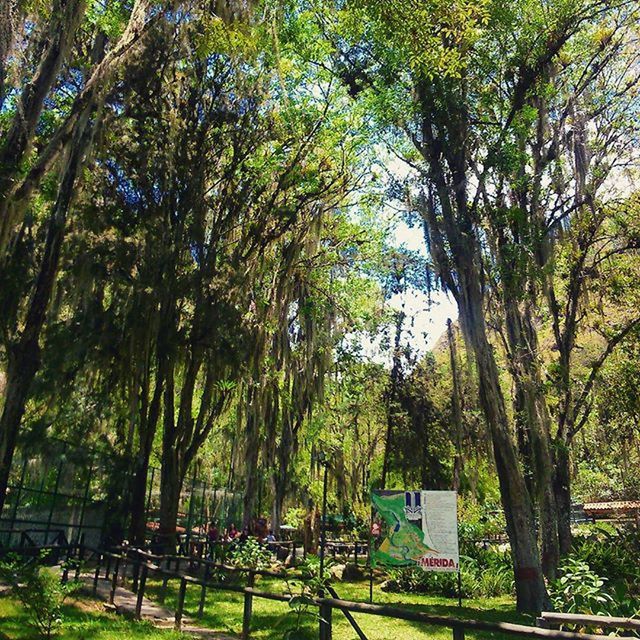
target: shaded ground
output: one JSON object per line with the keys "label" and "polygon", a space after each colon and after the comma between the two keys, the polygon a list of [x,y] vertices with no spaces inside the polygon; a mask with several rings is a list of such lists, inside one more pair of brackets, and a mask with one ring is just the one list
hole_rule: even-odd
{"label": "shaded ground", "polygon": [[[436,615],[498,622],[503,621],[533,624],[533,618],[515,613],[513,600],[508,597],[466,601],[460,610],[455,600],[417,595],[384,593],[374,586],[374,602],[378,604],[389,604]],[[433,638],[451,640],[452,632],[447,628],[430,627],[421,624],[362,614],[353,614],[356,620],[370,640],[386,640],[392,638]],[[296,616],[286,603],[280,603],[258,598],[253,599],[252,637],[258,640],[280,640],[288,629],[296,628]],[[198,622],[206,627],[238,635],[242,626],[243,598],[241,594],[219,591],[208,591],[203,618]],[[358,601],[368,601],[368,583],[364,581],[356,583],[339,583],[335,586],[341,598]],[[357,636],[342,613],[334,610],[333,617],[333,640],[357,640]],[[302,617],[299,637],[306,640],[318,639],[318,628],[317,609],[313,608]],[[189,613],[197,611],[201,589],[190,584],[186,594],[185,611]],[[256,589],[280,593],[287,590],[284,581],[262,578],[256,584]],[[169,584],[165,602],[167,607],[174,608],[178,584]],[[499,634],[479,633],[467,633],[465,637],[479,639],[505,637]],[[159,594],[159,582],[151,581],[147,588],[151,598]]]}
{"label": "shaded ground", "polygon": [[[65,623],[62,632],[55,638],[59,640],[185,640],[187,636],[170,631],[156,629],[147,621],[137,622],[105,612],[102,603],[81,599],[77,601],[71,601],[64,608]],[[15,640],[33,640],[38,637],[35,631],[31,628],[19,605],[12,598],[0,595],[0,638]]]}
{"label": "shaded ground", "polygon": [[[164,606],[157,605],[160,581],[149,579],[143,613],[154,620],[139,622],[129,619],[135,609],[135,594],[119,588],[116,594],[116,606],[126,616],[117,616],[104,611],[104,603],[83,597],[65,607],[65,628],[59,640],[77,640],[93,638],[100,640],[131,640],[142,638],[153,640],[183,640],[197,633],[201,637],[229,640],[239,637],[242,625],[243,595],[217,590],[208,590],[202,619],[195,618],[201,594],[199,586],[189,585],[186,592],[185,613],[187,627],[184,634],[172,630],[178,582],[170,581]],[[532,618],[515,613],[513,600],[507,597],[465,601],[461,609],[453,599],[416,595],[384,593],[376,586],[374,590],[374,602],[402,607],[436,615],[488,621],[504,621],[533,624]],[[286,603],[253,598],[252,637],[258,640],[281,640],[287,630],[298,628],[297,638],[304,640],[317,640],[319,623],[315,607],[301,616],[299,627],[295,614]],[[434,638],[438,640],[451,640],[452,633],[450,629],[362,614],[353,614],[369,640]],[[36,636],[26,625],[26,619],[14,601],[8,595],[0,596],[0,639],[30,640]],[[368,601],[368,581],[354,583],[337,583],[336,588],[341,598],[358,601]],[[333,611],[333,640],[358,639],[342,612]],[[256,584],[256,589],[278,593],[288,592],[283,580],[260,578]],[[480,640],[498,638],[501,634],[467,633],[466,638]],[[100,580],[99,599],[108,600],[109,583]]]}

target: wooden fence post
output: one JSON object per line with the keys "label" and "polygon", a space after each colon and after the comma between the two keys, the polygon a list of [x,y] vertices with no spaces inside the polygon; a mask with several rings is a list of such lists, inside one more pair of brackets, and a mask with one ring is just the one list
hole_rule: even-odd
{"label": "wooden fence post", "polygon": [[116,560],[115,565],[112,576],[112,580],[111,587],[110,596],[109,600],[110,604],[114,604],[115,592],[116,592],[120,561],[120,557],[117,557]]}
{"label": "wooden fence post", "polygon": [[330,605],[322,603],[319,608],[319,613],[320,617],[319,624],[319,636],[320,640],[332,640],[332,609]]}
{"label": "wooden fence post", "polygon": [[459,625],[456,625],[452,627],[453,635],[453,640],[464,640],[465,638],[465,634],[464,627]]}
{"label": "wooden fence post", "polygon": [[549,621],[542,617],[537,617],[536,620],[536,626],[540,628],[549,629],[552,627],[549,623]]}
{"label": "wooden fence post", "polygon": [[186,594],[186,588],[187,582],[185,577],[182,576],[179,590],[177,607],[175,615],[175,629],[179,631],[181,629],[185,598]]}
{"label": "wooden fence post", "polygon": [[84,543],[82,539],[78,546],[78,555],[76,565],[75,576],[75,580],[78,581],[80,576],[81,565],[84,560]]}
{"label": "wooden fence post", "polygon": [[139,576],[141,568],[141,564],[143,560],[138,549],[134,550],[135,558],[133,561],[132,572],[132,584],[131,588],[132,592],[137,594],[139,581]]}
{"label": "wooden fence post", "polygon": [[141,612],[148,571],[148,567],[146,563],[142,565],[141,569],[139,572],[139,578],[137,586],[137,594],[135,615],[136,619],[141,620]]}
{"label": "wooden fence post", "polygon": [[[244,597],[243,622],[242,635],[242,640],[248,640],[250,636],[250,631],[252,611],[252,594],[245,592]],[[247,577],[247,587],[253,587],[255,582],[255,574],[250,570]]]}
{"label": "wooden fence post", "polygon": [[165,601],[167,588],[167,586],[169,578],[167,574],[163,574],[162,584],[158,598],[159,601],[162,605]]}
{"label": "wooden fence post", "polygon": [[210,567],[206,563],[205,569],[201,591],[199,606],[197,614],[197,618],[202,618],[204,613],[204,609],[206,597],[207,581],[208,583]]}
{"label": "wooden fence post", "polygon": [[100,570],[101,568],[103,555],[100,552],[98,555],[96,568],[93,581],[93,595],[95,596],[97,593],[97,589],[99,578]]}
{"label": "wooden fence post", "polygon": [[121,586],[126,587],[126,580],[127,568],[129,557],[129,551],[127,548],[123,557],[123,564],[121,574]]}

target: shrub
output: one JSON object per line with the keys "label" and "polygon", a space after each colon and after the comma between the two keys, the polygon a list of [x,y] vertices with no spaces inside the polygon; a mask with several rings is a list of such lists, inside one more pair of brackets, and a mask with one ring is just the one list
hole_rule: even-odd
{"label": "shrub", "polygon": [[587,563],[595,573],[606,578],[613,589],[620,590],[624,589],[633,594],[640,594],[640,567],[636,559],[640,556],[640,533],[634,528],[617,530],[603,527],[599,525],[575,537],[571,557]]}
{"label": "shrub", "polygon": [[[415,567],[408,567],[406,568],[394,568],[389,571],[389,580],[386,586],[386,590],[395,592],[428,594],[439,595],[446,597],[455,597],[457,594],[457,573],[427,572]],[[463,595],[464,593],[464,583],[463,585]]]}
{"label": "shrub", "polygon": [[293,527],[298,530],[303,529],[306,513],[305,509],[301,507],[292,507],[287,510],[285,515],[283,519],[283,523],[288,526]]}
{"label": "shrub", "polygon": [[[631,594],[624,578],[613,582],[596,570],[575,552],[559,566],[559,578],[549,584],[549,593],[555,609],[570,613],[630,617],[640,615],[640,601]],[[588,557],[591,553],[599,562],[606,558],[610,561],[616,561],[617,549],[602,544],[597,551],[592,545],[584,546],[579,544],[579,552]],[[624,569],[604,565],[616,576]]]}
{"label": "shrub", "polygon": [[576,558],[568,558],[559,569],[560,577],[550,584],[550,595],[554,608],[569,613],[578,613],[598,615],[607,615],[613,599],[606,589],[605,584],[607,579],[598,575],[586,562]]}
{"label": "shrub", "polygon": [[239,567],[244,567],[254,569],[263,569],[268,568],[271,564],[271,554],[268,549],[253,538],[250,538],[240,544],[231,552],[230,556],[232,564]]}
{"label": "shrub", "polygon": [[285,631],[284,640],[299,640],[305,637],[302,627],[303,617],[313,616],[316,620],[320,620],[314,600],[319,593],[325,592],[330,584],[330,578],[328,574],[321,578],[319,573],[320,563],[318,556],[308,555],[304,562],[300,565],[300,580],[286,580],[287,591],[290,597],[288,604],[291,611],[295,616],[295,622],[293,627]]}
{"label": "shrub", "polygon": [[[461,557],[461,594],[463,598],[494,597],[512,593],[514,588],[513,581],[513,572],[509,555],[505,553],[480,549],[476,557],[466,556]],[[458,582],[457,573],[426,572],[418,568],[399,568],[389,571],[390,580],[387,585],[388,590],[411,593],[422,593],[447,597],[456,597],[458,593]]]}
{"label": "shrub", "polygon": [[41,565],[47,555],[42,555],[37,559],[31,559],[25,560],[15,556],[9,558],[0,564],[0,578],[10,585],[13,593],[20,602],[27,613],[29,624],[35,628],[42,638],[51,638],[63,624],[62,609],[64,602],[80,586],[75,582],[62,583],[56,569]]}

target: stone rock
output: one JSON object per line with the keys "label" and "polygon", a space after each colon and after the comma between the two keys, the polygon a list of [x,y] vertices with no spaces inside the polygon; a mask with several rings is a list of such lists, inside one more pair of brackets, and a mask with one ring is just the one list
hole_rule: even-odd
{"label": "stone rock", "polygon": [[354,581],[364,579],[364,574],[361,568],[354,564],[349,563],[347,564],[341,564],[335,565],[330,569],[330,573],[333,578],[339,581]]}
{"label": "stone rock", "polygon": [[395,580],[389,579],[380,584],[380,589],[384,592],[390,592],[392,593],[397,591],[397,586],[398,586]]}

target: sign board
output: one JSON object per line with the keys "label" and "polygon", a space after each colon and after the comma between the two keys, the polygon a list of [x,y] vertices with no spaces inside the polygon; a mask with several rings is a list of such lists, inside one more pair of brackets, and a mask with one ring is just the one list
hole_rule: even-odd
{"label": "sign board", "polygon": [[459,559],[457,521],[457,497],[454,491],[423,491],[377,491],[372,493],[373,518],[371,560],[373,566],[419,567],[426,571],[436,571],[455,572],[459,570]]}

